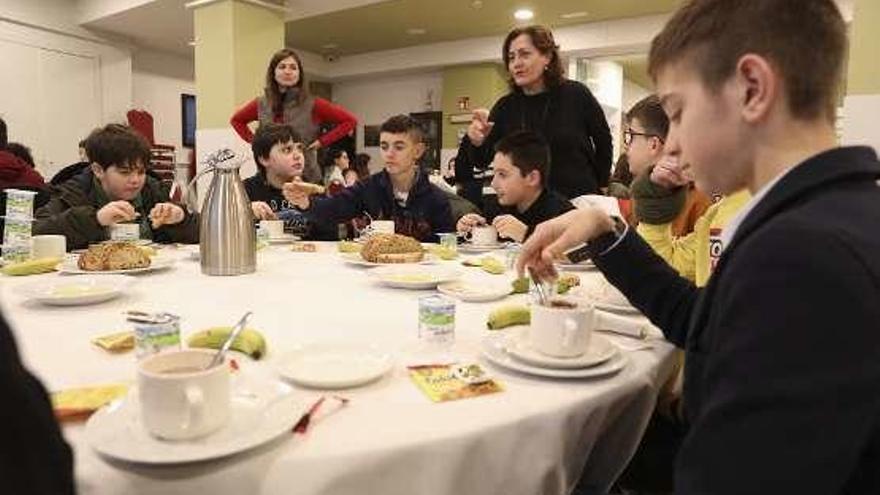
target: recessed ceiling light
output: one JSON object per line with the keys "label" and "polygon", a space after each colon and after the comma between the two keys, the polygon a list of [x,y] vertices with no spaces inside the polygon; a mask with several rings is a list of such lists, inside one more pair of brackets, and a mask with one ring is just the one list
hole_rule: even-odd
{"label": "recessed ceiling light", "polygon": [[427,30],[423,28],[410,28],[406,30],[407,34],[414,35],[423,35],[427,33]]}
{"label": "recessed ceiling light", "polygon": [[191,40],[186,43],[190,46],[193,47],[197,46],[196,45],[196,41],[195,40]]}
{"label": "recessed ceiling light", "polygon": [[481,0],[473,0],[471,4],[471,7],[474,9],[481,9],[483,6],[483,1]]}
{"label": "recessed ceiling light", "polygon": [[584,17],[588,16],[588,12],[584,11],[577,11],[579,12],[574,12],[563,14],[560,17],[564,19],[572,19]]}
{"label": "recessed ceiling light", "polygon": [[514,17],[518,20],[531,20],[534,16],[534,12],[529,9],[519,9],[514,12]]}
{"label": "recessed ceiling light", "polygon": [[328,43],[323,45],[322,44],[322,48],[330,50],[338,48],[338,44],[334,43]]}

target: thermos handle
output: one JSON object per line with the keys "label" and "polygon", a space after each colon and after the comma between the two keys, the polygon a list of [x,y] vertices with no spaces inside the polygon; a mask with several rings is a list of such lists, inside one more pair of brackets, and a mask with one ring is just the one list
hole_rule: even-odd
{"label": "thermos handle", "polygon": [[197,202],[188,200],[190,197],[194,197],[196,193],[195,186],[198,180],[207,173],[215,171],[216,167],[214,166],[208,166],[200,172],[195,175],[188,183],[186,189],[183,193],[181,200],[187,207],[190,213],[195,213],[191,206]]}

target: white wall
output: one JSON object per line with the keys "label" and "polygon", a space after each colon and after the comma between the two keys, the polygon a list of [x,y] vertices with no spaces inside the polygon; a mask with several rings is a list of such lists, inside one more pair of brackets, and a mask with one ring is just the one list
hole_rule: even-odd
{"label": "white wall", "polygon": [[156,143],[172,145],[176,147],[177,161],[185,163],[189,161],[189,148],[183,148],[182,135],[181,94],[195,94],[194,67],[194,60],[163,52],[140,49],[133,54],[132,63],[132,106],[149,111],[154,119],[154,138]]}
{"label": "white wall", "polygon": [[[442,93],[442,73],[433,71],[421,73],[379,78],[360,79],[341,82],[333,84],[333,96],[334,102],[348,109],[358,118],[357,140],[357,150],[371,154],[370,172],[381,170],[382,164],[378,147],[363,148],[363,125],[379,125],[390,116],[430,110],[440,110]],[[427,108],[426,102],[430,90],[432,108]]]}
{"label": "white wall", "polygon": [[76,11],[71,1],[24,2],[15,0],[5,4],[0,20],[0,113],[7,122],[11,140],[21,142],[31,147],[39,171],[46,176],[51,176],[62,167],[78,160],[77,142],[96,126],[107,122],[124,120],[125,112],[131,104],[131,57],[128,47],[81,35],[70,25]]}
{"label": "white wall", "polygon": [[853,95],[845,97],[843,111],[841,117],[842,134],[841,145],[865,145],[873,147],[876,151],[880,152],[880,134],[877,130],[877,115],[880,115],[880,95]]}

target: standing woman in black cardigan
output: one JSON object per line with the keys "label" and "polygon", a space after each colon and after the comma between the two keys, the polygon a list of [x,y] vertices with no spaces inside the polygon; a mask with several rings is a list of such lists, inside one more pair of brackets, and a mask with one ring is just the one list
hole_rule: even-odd
{"label": "standing woman in black cardigan", "polygon": [[514,131],[527,129],[541,134],[550,144],[551,153],[550,188],[570,198],[585,194],[597,194],[608,185],[612,155],[612,140],[607,122],[600,105],[587,87],[580,83],[565,78],[558,48],[549,29],[541,26],[517,27],[507,35],[503,45],[502,57],[509,72],[511,91],[496,102],[491,111],[482,108],[474,111],[472,121],[461,144],[458,156],[467,158],[456,162],[456,176],[459,182],[473,181],[473,166],[487,166],[494,157],[494,146],[497,141]]}

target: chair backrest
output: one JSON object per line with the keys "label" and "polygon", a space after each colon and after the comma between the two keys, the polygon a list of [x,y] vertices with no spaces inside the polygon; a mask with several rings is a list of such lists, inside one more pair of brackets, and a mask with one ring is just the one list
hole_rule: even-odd
{"label": "chair backrest", "polygon": [[153,117],[148,111],[133,109],[127,112],[127,116],[128,124],[146,138],[151,147],[155,144],[154,135],[154,130]]}

